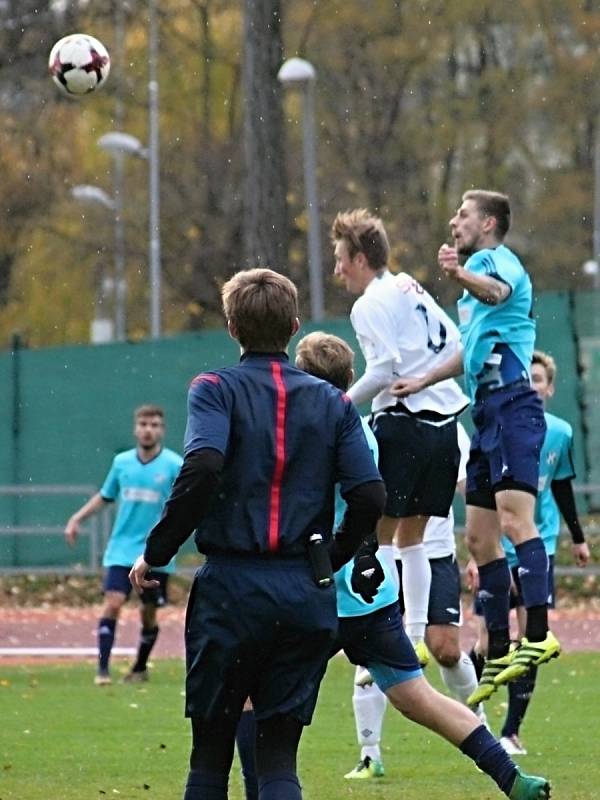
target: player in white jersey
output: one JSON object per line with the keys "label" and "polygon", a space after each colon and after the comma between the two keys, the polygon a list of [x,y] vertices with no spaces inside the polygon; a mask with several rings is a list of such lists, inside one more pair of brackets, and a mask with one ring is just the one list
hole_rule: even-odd
{"label": "player in white jersey", "polygon": [[393,274],[388,270],[390,247],[382,220],[363,209],[338,214],[333,223],[331,236],[335,249],[335,275],[343,281],[348,292],[359,296],[352,309],[350,318],[366,363],[365,372],[347,393],[356,404],[371,402],[372,425],[379,447],[379,468],[386,485],[387,505],[378,530],[380,546],[390,563],[393,559],[392,542],[396,541],[400,550],[408,599],[405,618],[406,630],[421,660],[425,658],[424,638],[431,577],[430,567],[423,544],[423,532],[430,516],[447,517],[456,486],[459,457],[455,417],[468,405],[468,400],[453,378],[439,383],[400,401],[390,393],[389,387],[396,378],[430,370],[460,352],[460,336],[457,327],[419,283],[405,273]]}
{"label": "player in white jersey", "polygon": [[[453,512],[451,508],[448,517],[431,517],[426,526],[423,541],[432,572],[428,611],[428,622],[425,635],[426,643],[439,666],[442,678],[449,692],[464,704],[477,685],[477,675],[471,659],[460,647],[461,604],[461,586],[460,573],[456,559],[456,549]],[[387,704],[385,696],[369,678],[369,672],[358,667],[353,697],[353,704],[358,742],[361,747],[361,756],[358,765],[344,776],[348,779],[367,779],[384,775],[380,746],[381,733],[384,715]],[[461,457],[458,476],[457,490],[463,495],[466,478],[466,465],[469,453],[470,441],[465,429],[458,424],[458,439]],[[397,561],[401,580],[399,597],[401,610],[405,605],[406,597],[403,593],[401,563]],[[482,707],[474,710],[485,725],[486,720]]]}

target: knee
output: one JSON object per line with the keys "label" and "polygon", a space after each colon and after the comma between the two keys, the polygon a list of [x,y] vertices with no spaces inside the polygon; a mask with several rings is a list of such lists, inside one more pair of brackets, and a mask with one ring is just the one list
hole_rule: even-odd
{"label": "knee", "polygon": [[450,669],[454,667],[458,662],[460,658],[460,651],[457,645],[451,642],[444,642],[431,649],[433,657],[440,666]]}
{"label": "knee", "polygon": [[519,542],[523,537],[529,533],[530,526],[529,521],[525,519],[520,515],[509,509],[502,509],[499,513],[499,518],[502,531],[512,540]]}

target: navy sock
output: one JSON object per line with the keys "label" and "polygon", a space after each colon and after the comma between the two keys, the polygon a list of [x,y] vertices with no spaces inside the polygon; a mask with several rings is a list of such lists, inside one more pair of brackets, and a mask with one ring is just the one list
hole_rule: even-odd
{"label": "navy sock", "polygon": [[155,626],[152,628],[142,628],[140,636],[140,641],[136,661],[132,669],[133,672],[140,672],[145,670],[147,666],[147,661],[157,639],[159,632],[159,626]]}
{"label": "navy sock", "polygon": [[519,576],[524,604],[528,612],[526,636],[530,641],[544,641],[548,630],[547,615],[547,605],[549,593],[548,580],[548,557],[541,538],[536,537],[515,546],[516,553],[519,563]]}
{"label": "navy sock", "polygon": [[509,697],[508,709],[506,718],[500,735],[508,737],[519,733],[520,726],[525,715],[534,690],[537,674],[537,667],[533,666],[526,674],[509,683],[507,688]]}
{"label": "navy sock", "polygon": [[488,657],[493,658],[501,657],[507,653],[509,648],[509,623],[511,574],[506,558],[500,558],[479,567],[479,576],[480,586],[478,594],[478,598],[481,602],[487,629],[489,634]]}
{"label": "navy sock", "polygon": [[216,773],[206,772],[200,769],[191,769],[188,774],[187,782],[183,800],[227,800],[228,790],[228,775],[220,773]]}
{"label": "navy sock", "polygon": [[254,714],[252,710],[242,712],[236,731],[236,741],[238,753],[242,768],[242,774],[245,788],[246,800],[258,800],[258,785],[255,762],[255,746],[256,726]]}
{"label": "navy sock", "polygon": [[97,636],[99,656],[98,665],[100,671],[107,671],[110,657],[115,638],[116,620],[104,617],[99,620],[97,631]]}
{"label": "navy sock", "polygon": [[265,774],[259,777],[259,796],[260,800],[302,800],[301,788],[297,776],[294,771],[286,770],[280,770],[278,771]]}
{"label": "navy sock", "polygon": [[478,767],[492,778],[501,790],[508,796],[512,788],[516,775],[516,766],[499,743],[484,725],[480,725],[460,744],[460,750],[475,762]]}

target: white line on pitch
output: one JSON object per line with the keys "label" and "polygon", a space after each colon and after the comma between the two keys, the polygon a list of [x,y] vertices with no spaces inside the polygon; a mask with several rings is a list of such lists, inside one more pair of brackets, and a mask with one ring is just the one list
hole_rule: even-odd
{"label": "white line on pitch", "polygon": [[[97,648],[93,647],[0,647],[0,657],[5,656],[33,656],[46,657],[57,656],[64,657],[91,656],[96,656],[98,652]],[[137,652],[135,648],[121,647],[115,647],[111,650],[113,655],[133,655]]]}

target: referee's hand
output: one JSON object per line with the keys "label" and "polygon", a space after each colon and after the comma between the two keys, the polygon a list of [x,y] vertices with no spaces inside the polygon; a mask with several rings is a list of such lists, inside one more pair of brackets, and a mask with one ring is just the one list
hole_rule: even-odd
{"label": "referee's hand", "polygon": [[144,560],[143,555],[138,557],[129,574],[129,579],[133,587],[138,594],[141,594],[144,589],[151,588],[156,588],[160,586],[159,581],[154,579],[147,579],[146,576],[152,567]]}
{"label": "referee's hand", "polygon": [[352,589],[355,593],[360,595],[365,602],[371,604],[374,600],[380,585],[383,581],[385,576],[381,565],[375,555],[367,552],[363,553],[359,553],[355,558],[351,575],[351,585]]}

